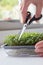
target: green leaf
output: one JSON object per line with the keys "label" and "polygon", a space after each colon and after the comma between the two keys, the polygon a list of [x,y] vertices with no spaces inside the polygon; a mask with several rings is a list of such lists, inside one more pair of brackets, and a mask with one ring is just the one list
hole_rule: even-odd
{"label": "green leaf", "polygon": [[9,36],[5,37],[4,44],[6,44],[6,42],[8,46],[25,46],[30,45],[34,45],[39,41],[43,40],[43,33],[31,33],[27,32],[23,34],[20,40],[18,40],[18,35],[7,35]]}

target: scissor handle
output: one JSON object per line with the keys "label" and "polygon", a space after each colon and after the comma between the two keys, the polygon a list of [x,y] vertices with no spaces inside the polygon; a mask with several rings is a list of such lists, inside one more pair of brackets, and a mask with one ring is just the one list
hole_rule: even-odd
{"label": "scissor handle", "polygon": [[26,13],[28,14],[25,21],[26,24],[29,18],[30,20],[28,24],[30,24],[34,21],[37,21],[41,19],[42,18],[42,14],[37,18],[36,19],[35,15],[31,18],[33,19],[30,19],[31,15],[31,13],[29,12]]}
{"label": "scissor handle", "polygon": [[27,16],[25,22],[26,24],[29,18],[30,20],[31,13],[29,12],[27,12]]}
{"label": "scissor handle", "polygon": [[37,21],[41,19],[42,17],[42,13],[37,19],[34,14],[33,18],[29,21],[29,25],[30,24],[34,21]]}

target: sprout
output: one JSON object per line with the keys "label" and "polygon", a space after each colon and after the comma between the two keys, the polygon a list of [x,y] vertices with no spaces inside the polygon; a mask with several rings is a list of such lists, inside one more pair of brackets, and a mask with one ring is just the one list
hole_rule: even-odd
{"label": "sprout", "polygon": [[33,33],[25,32],[22,36],[20,40],[18,40],[18,35],[7,35],[9,36],[5,37],[4,44],[6,44],[6,42],[8,46],[23,46],[34,45],[39,41],[43,40],[43,33]]}

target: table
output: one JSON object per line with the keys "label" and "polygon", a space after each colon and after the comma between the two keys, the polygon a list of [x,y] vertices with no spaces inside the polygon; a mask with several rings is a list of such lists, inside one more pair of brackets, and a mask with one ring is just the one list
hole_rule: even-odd
{"label": "table", "polygon": [[11,57],[6,54],[4,50],[0,48],[0,65],[43,65],[43,57]]}
{"label": "table", "polygon": [[[43,57],[11,57],[6,54],[4,50],[0,48],[0,65],[43,65]],[[0,31],[0,43],[2,43],[2,41],[6,35],[18,33],[18,30],[15,31],[13,30],[9,31]],[[41,29],[31,29],[30,31],[30,29],[27,31],[31,32],[35,31],[36,32],[43,32],[43,28]]]}

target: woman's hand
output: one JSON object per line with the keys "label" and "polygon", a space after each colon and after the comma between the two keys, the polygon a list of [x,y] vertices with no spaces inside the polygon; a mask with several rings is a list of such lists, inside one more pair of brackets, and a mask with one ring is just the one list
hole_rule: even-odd
{"label": "woman's hand", "polygon": [[35,51],[39,56],[43,56],[43,41],[38,41],[40,42],[36,43],[35,47]]}
{"label": "woman's hand", "polygon": [[34,3],[32,4],[36,5],[36,9],[37,7],[36,12],[35,18],[36,16],[36,18],[40,16],[43,4],[43,0],[22,0],[22,2],[20,6],[22,7],[20,7],[21,15],[21,23],[24,23],[27,15],[27,10],[30,3]]}

